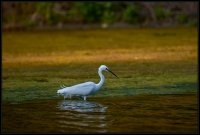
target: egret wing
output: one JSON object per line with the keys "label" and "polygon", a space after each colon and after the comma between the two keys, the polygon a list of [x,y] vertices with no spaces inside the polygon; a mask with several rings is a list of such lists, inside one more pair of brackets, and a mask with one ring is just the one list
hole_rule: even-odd
{"label": "egret wing", "polygon": [[91,82],[88,82],[79,84],[69,87],[63,88],[64,89],[59,90],[60,94],[75,95],[90,95],[88,94],[92,93],[93,89],[95,89],[96,85],[95,87],[95,83]]}

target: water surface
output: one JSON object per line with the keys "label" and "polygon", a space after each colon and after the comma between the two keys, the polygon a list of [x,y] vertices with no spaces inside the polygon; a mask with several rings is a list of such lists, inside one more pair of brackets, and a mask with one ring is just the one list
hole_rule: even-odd
{"label": "water surface", "polygon": [[110,97],[90,97],[85,101],[75,98],[71,100],[50,100],[30,101],[25,103],[17,104],[3,103],[2,108],[2,131],[5,133],[118,133],[116,132],[125,133],[197,133],[197,98],[196,94],[178,94],[174,95],[146,95],[132,96]]}

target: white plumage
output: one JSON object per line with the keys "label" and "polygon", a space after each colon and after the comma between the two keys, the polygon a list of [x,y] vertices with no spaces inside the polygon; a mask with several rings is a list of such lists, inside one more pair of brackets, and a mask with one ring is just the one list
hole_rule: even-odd
{"label": "white plumage", "polygon": [[105,78],[103,74],[102,75],[102,71],[108,71],[110,72],[117,77],[117,76],[104,65],[101,65],[99,68],[98,73],[100,77],[101,80],[100,81],[98,84],[96,84],[93,82],[87,82],[75,85],[70,87],[66,87],[58,90],[57,93],[58,94],[63,95],[64,97],[64,99],[68,97],[75,96],[82,96],[86,101],[87,96],[95,93],[101,88],[105,80]]}

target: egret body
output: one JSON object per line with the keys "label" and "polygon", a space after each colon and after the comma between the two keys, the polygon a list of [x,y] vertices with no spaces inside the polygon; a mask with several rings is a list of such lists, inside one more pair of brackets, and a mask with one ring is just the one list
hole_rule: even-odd
{"label": "egret body", "polygon": [[107,66],[103,65],[101,65],[98,70],[98,73],[100,77],[100,82],[97,84],[93,82],[87,82],[83,83],[68,87],[63,88],[58,90],[57,93],[58,94],[63,95],[64,97],[64,99],[68,97],[75,96],[82,96],[86,101],[87,96],[95,93],[101,88],[104,83],[105,79],[104,75],[101,73],[104,71],[108,71],[113,74],[113,75],[117,77],[111,70],[109,70]]}

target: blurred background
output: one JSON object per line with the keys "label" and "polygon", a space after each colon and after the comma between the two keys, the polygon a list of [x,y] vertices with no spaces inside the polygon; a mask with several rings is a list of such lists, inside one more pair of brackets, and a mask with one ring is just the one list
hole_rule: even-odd
{"label": "blurred background", "polygon": [[[198,29],[198,2],[99,2],[32,2],[3,2],[2,11],[2,24],[3,29],[2,40],[2,132],[7,133],[105,133],[132,133],[189,133],[193,134],[198,132],[198,63]],[[64,86],[61,85],[69,86],[88,81],[99,82],[98,69],[103,63],[107,66],[120,78],[117,79],[111,74],[105,72],[106,81],[102,88],[94,95],[88,97],[86,102],[76,96],[71,99],[63,100],[63,96],[57,96],[57,90]]]}
{"label": "blurred background", "polygon": [[105,28],[110,27],[127,27],[146,26],[144,27],[152,26],[157,27],[162,26],[175,26],[179,25],[190,26],[197,26],[197,14],[198,2],[3,2],[2,11],[3,9],[3,29],[29,28],[47,28],[51,27],[58,28],[75,28],[79,27],[83,28],[92,27],[101,27]]}

